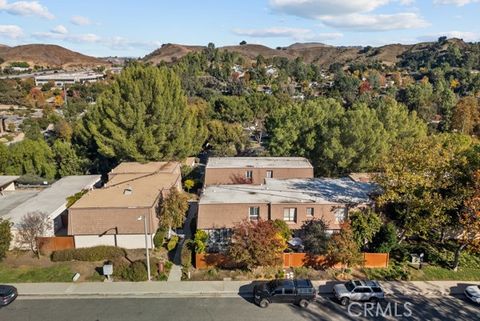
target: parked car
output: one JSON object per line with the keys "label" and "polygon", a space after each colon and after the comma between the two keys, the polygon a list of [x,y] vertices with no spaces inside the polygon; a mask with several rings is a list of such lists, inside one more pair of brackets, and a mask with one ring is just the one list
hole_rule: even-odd
{"label": "parked car", "polygon": [[468,299],[469,298],[472,302],[476,303],[480,303],[480,285],[476,285],[472,286],[468,286],[465,290],[464,292]]}
{"label": "parked car", "polygon": [[314,301],[316,297],[316,291],[311,281],[307,279],[287,280],[282,280],[278,279],[267,282],[262,282],[254,286],[254,300],[256,304],[263,308],[268,307],[270,303],[289,303],[298,304],[301,308],[306,308],[310,302]]}
{"label": "parked car", "polygon": [[377,281],[352,280],[343,284],[338,284],[334,286],[333,293],[340,303],[345,306],[351,301],[366,301],[377,302],[384,299],[385,295],[382,289]]}
{"label": "parked car", "polygon": [[15,300],[18,294],[17,290],[15,287],[7,285],[0,285],[0,307],[5,306],[9,304]]}

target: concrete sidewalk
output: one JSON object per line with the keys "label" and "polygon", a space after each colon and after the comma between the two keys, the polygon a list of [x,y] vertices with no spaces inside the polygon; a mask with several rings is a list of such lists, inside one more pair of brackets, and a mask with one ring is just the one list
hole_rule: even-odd
{"label": "concrete sidewalk", "polygon": [[[212,297],[224,297],[251,296],[253,285],[252,281],[173,281],[171,282],[105,282],[61,283],[23,283],[13,284],[18,290],[20,297],[70,297],[93,296],[116,297],[146,296],[161,297]],[[451,281],[436,281],[434,282],[381,282],[383,288],[387,295],[397,297],[418,295],[428,297],[437,297],[462,294],[467,285],[477,284],[473,282]],[[340,282],[334,281],[313,281],[320,294],[332,294],[333,285]]]}

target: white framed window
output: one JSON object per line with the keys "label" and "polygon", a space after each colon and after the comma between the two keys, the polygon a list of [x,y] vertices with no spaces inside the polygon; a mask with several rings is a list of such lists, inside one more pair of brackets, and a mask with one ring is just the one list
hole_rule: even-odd
{"label": "white framed window", "polygon": [[309,217],[313,217],[314,215],[314,208],[310,207],[306,208],[306,216]]}
{"label": "white framed window", "polygon": [[252,220],[258,220],[260,211],[260,208],[258,207],[249,207],[249,219]]}
{"label": "white framed window", "polygon": [[284,221],[289,222],[296,222],[296,218],[297,210],[296,208],[284,208]]}
{"label": "white framed window", "polygon": [[337,224],[341,223],[345,220],[346,216],[346,208],[338,208],[334,210],[335,221]]}
{"label": "white framed window", "polygon": [[248,169],[245,173],[245,177],[248,179],[252,179],[253,177],[253,171],[249,170]]}
{"label": "white framed window", "polygon": [[267,170],[266,173],[266,178],[273,178],[273,171],[271,170]]}

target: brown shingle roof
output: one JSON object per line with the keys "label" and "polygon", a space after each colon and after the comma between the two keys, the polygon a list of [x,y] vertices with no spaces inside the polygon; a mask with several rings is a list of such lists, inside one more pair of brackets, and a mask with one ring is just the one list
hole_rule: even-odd
{"label": "brown shingle roof", "polygon": [[104,188],[94,190],[90,191],[86,194],[71,207],[72,209],[85,208],[120,208],[143,207],[152,207],[158,199],[162,191],[170,189],[172,186],[180,184],[181,180],[180,167],[179,163],[173,162],[159,162],[146,164],[134,163],[122,163],[109,174],[114,174]]}
{"label": "brown shingle roof", "polygon": [[123,162],[111,171],[110,174],[134,174],[160,172],[173,172],[180,165],[176,162],[151,162],[147,163],[129,162]]}

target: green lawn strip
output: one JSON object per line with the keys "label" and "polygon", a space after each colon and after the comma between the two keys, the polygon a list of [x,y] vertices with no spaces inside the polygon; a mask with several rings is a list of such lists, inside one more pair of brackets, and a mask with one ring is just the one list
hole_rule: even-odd
{"label": "green lawn strip", "polygon": [[436,266],[425,266],[420,270],[410,267],[402,267],[397,265],[393,265],[386,269],[365,269],[363,270],[368,279],[376,280],[395,281],[474,281],[480,281],[480,269],[476,268],[461,268],[456,272],[450,269]]}
{"label": "green lawn strip", "polygon": [[480,269],[468,268],[461,268],[456,272],[450,269],[439,267],[432,266],[428,266],[419,271],[415,271],[412,275],[412,280],[425,281],[436,281],[444,280],[461,281],[480,281]]}
{"label": "green lawn strip", "polygon": [[16,283],[43,282],[71,282],[74,274],[69,266],[61,264],[50,267],[33,267],[15,268],[7,267],[0,265],[0,283]]}

